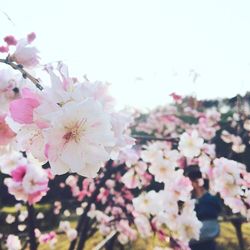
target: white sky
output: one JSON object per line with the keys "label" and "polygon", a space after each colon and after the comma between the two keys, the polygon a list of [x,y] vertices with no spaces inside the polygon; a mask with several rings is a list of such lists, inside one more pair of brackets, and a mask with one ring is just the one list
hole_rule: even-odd
{"label": "white sky", "polygon": [[[170,99],[168,95],[174,91],[180,94],[190,94],[195,93],[200,98],[204,98],[230,96],[250,90],[250,1],[236,0],[161,0],[132,0],[114,1],[104,0],[96,1],[73,0],[69,1],[63,0],[0,0],[0,10],[7,13],[14,23],[14,25],[0,11],[0,39],[6,35],[11,34],[21,37],[32,31],[37,33],[36,45],[40,49],[43,62],[63,60],[69,65],[71,74],[86,75],[92,80],[100,80],[112,82],[111,90],[117,101],[119,106],[129,105],[139,107],[152,107],[158,104],[163,104]],[[199,74],[198,78],[194,81],[195,72]]]}

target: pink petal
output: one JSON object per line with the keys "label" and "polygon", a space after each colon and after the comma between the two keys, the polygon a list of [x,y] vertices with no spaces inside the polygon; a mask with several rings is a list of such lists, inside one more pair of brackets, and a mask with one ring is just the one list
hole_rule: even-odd
{"label": "pink petal", "polygon": [[19,166],[15,169],[12,172],[11,170],[11,175],[14,181],[19,182],[21,182],[26,173],[27,167],[25,165],[21,165]]}
{"label": "pink petal", "polygon": [[7,123],[6,125],[5,119],[6,115],[0,115],[0,145],[7,145],[16,134],[12,131],[8,125]]}
{"label": "pink petal", "polygon": [[22,98],[28,98],[35,99],[39,101],[41,100],[39,99],[41,99],[39,95],[33,92],[28,88],[22,88],[21,92]]}
{"label": "pink petal", "polygon": [[48,159],[49,149],[49,144],[47,144],[45,145],[45,149],[44,153],[46,158]]}
{"label": "pink petal", "polygon": [[35,204],[37,202],[41,200],[41,199],[46,193],[38,191],[34,193],[33,193],[28,196],[28,201],[29,205]]}
{"label": "pink petal", "polygon": [[40,103],[39,102],[38,100],[29,98],[22,98],[24,99],[19,99],[15,100],[10,103],[10,112],[13,119],[15,121],[21,124],[31,124],[33,121],[33,110],[38,107]]}

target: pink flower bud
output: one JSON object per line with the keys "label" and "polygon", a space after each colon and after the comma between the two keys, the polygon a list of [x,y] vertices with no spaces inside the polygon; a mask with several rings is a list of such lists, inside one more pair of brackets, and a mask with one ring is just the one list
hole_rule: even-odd
{"label": "pink flower bud", "polygon": [[9,50],[10,49],[6,46],[0,46],[0,53],[7,53]]}
{"label": "pink flower bud", "polygon": [[30,43],[34,41],[36,37],[36,34],[33,32],[27,35],[28,44],[29,43]]}
{"label": "pink flower bud", "polygon": [[14,36],[10,35],[8,37],[7,35],[4,39],[4,40],[8,45],[9,46],[15,46],[17,43],[17,41]]}

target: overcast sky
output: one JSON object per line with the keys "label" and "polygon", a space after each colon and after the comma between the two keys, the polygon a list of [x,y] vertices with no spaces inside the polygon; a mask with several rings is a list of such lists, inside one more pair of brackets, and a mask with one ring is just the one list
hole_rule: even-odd
{"label": "overcast sky", "polygon": [[[43,62],[63,60],[69,65],[72,74],[82,75],[86,74],[92,80],[100,80],[112,82],[111,90],[120,106],[152,107],[158,104],[163,104],[170,99],[168,95],[174,91],[180,94],[195,94],[200,98],[206,98],[230,96],[250,90],[250,1],[237,0],[233,1],[227,0],[150,0],[131,0],[115,1],[105,0],[95,1],[73,0],[69,1],[63,0],[16,0],[0,1],[0,37],[11,34],[21,37],[32,31],[37,33],[36,45],[40,49]],[[4,12],[10,17],[12,22],[8,20]]]}

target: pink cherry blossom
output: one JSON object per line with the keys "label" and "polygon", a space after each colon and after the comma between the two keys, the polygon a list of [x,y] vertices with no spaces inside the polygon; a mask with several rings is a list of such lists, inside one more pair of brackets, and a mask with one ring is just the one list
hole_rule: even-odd
{"label": "pink cherry blossom", "polygon": [[170,94],[170,95],[173,99],[175,102],[180,103],[181,103],[182,99],[182,96],[177,94],[173,92],[173,93]]}
{"label": "pink cherry blossom", "polygon": [[34,67],[38,65],[39,61],[38,51],[37,48],[30,46],[30,42],[32,41],[32,37],[28,37],[25,39],[21,39],[17,41],[15,52],[10,56],[11,60],[15,61],[15,62],[24,66],[25,67],[30,68]]}
{"label": "pink cherry blossom", "polygon": [[9,193],[14,195],[17,200],[21,200],[26,201],[30,204],[33,204],[39,201],[47,193],[48,189],[48,176],[46,171],[39,166],[29,163],[26,165],[21,165],[16,167],[11,173],[11,178],[7,178],[3,181],[8,187]]}
{"label": "pink cherry blossom", "polygon": [[[103,112],[101,106],[96,102],[92,100],[88,100],[77,105],[69,104],[64,107],[61,112],[56,115],[52,123],[52,127],[47,130],[46,136],[48,143],[48,157],[51,164],[52,172],[55,174],[61,174],[66,172],[70,169],[74,172],[90,177],[94,177],[96,174],[99,168],[109,157],[106,147],[112,147],[114,144],[114,137],[108,117]],[[57,140],[52,139],[56,136]],[[73,158],[75,162],[71,162]],[[73,154],[76,157],[72,158]]]}
{"label": "pink cherry blossom", "polygon": [[210,180],[212,184],[211,185],[213,192],[218,192],[224,200],[224,203],[230,207],[234,213],[240,213],[246,216],[249,212],[249,207],[245,206],[244,201],[246,202],[248,194],[248,183],[244,179],[246,171],[246,166],[242,164],[235,161],[226,159],[222,157],[223,158],[218,158],[214,160],[214,166],[212,174],[212,178]]}

